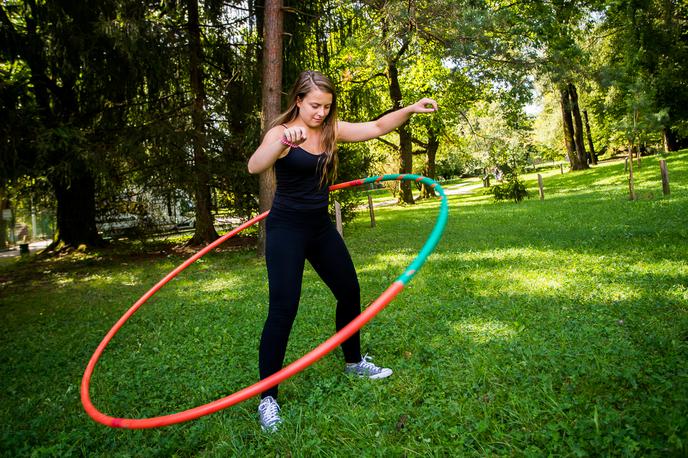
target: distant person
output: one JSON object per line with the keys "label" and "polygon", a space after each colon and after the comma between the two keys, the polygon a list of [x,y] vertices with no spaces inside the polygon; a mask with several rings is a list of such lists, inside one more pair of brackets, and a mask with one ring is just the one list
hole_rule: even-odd
{"label": "distant person", "polygon": [[[309,262],[337,299],[335,324],[338,331],[360,314],[360,289],[354,265],[343,240],[332,223],[328,213],[328,186],[336,178],[338,165],[337,142],[361,142],[387,134],[404,123],[415,113],[431,113],[437,110],[437,103],[429,98],[423,98],[414,104],[390,113],[372,122],[354,123],[338,121],[336,92],[332,83],[324,74],[314,71],[305,71],[300,74],[290,93],[288,109],[273,121],[261,144],[248,161],[249,173],[260,173],[274,166],[277,180],[276,194],[266,222],[266,262],[269,286],[269,309],[259,347],[259,370],[261,380],[281,370],[291,329],[298,310],[305,259]],[[374,365],[368,356],[362,357],[358,332],[342,344],[346,373],[376,379],[389,377],[393,370]],[[274,431],[282,421],[277,400],[278,390],[276,386],[264,392],[258,410],[263,430]]]}
{"label": "distant person", "polygon": [[503,173],[501,169],[497,167],[495,167],[494,170],[494,176],[496,180],[501,182],[503,178]]}
{"label": "distant person", "polygon": [[27,243],[29,236],[29,228],[27,224],[22,224],[17,236],[17,240],[21,242],[22,243]]}

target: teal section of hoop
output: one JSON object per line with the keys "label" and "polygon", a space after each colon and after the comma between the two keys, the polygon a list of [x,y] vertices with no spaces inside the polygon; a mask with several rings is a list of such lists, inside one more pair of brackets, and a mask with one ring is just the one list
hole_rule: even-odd
{"label": "teal section of hoop", "polygon": [[444,231],[448,219],[449,209],[447,197],[443,189],[440,184],[430,178],[415,174],[387,174],[385,175],[368,177],[362,180],[362,184],[367,184],[382,181],[389,181],[398,180],[420,182],[432,187],[440,196],[441,200],[439,213],[434,228],[416,257],[401,275],[395,280],[406,285],[415,275],[425,262],[438,243]]}

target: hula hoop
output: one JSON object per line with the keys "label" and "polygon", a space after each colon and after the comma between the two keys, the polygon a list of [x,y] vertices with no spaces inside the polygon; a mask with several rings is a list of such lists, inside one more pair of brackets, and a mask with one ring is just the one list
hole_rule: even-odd
{"label": "hula hoop", "polygon": [[106,415],[97,410],[91,401],[89,393],[90,380],[95,367],[106,346],[127,320],[152,296],[164,285],[194,262],[222,243],[248,227],[265,218],[269,212],[265,212],[244,223],[196,253],[168,274],[140,298],[116,323],[105,336],[90,359],[83,376],[80,391],[82,404],[90,417],[100,423],[113,428],[142,429],[166,426],[187,421],[219,411],[257,395],[300,372],[320,359],[344,342],[389,304],[413,277],[424,263],[439,241],[448,218],[448,207],[447,198],[441,186],[430,178],[412,174],[392,174],[359,179],[330,186],[330,191],[382,181],[399,180],[421,182],[431,187],[438,192],[441,198],[440,211],[433,229],[417,256],[399,277],[369,306],[360,315],[338,332],[305,355],[269,377],[219,400],[180,412],[151,418],[118,418]]}

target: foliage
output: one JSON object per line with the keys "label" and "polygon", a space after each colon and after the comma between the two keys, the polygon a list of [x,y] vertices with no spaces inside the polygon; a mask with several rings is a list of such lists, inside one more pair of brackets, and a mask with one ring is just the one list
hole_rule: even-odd
{"label": "foliage", "polygon": [[536,150],[531,143],[531,122],[524,114],[517,120],[509,120],[509,114],[505,113],[497,100],[490,103],[478,102],[468,113],[466,125],[461,127],[459,135],[465,137],[465,142],[460,146],[474,157],[483,169],[492,169],[496,167],[504,171],[512,170],[517,171],[525,166]]}
{"label": "foliage", "polygon": [[[318,69],[331,76],[338,88],[341,119],[366,122],[391,110],[389,63],[396,65],[404,105],[429,95],[441,103],[438,116],[415,116],[409,124],[413,172],[430,172],[430,139],[437,140],[437,175],[456,176],[505,163],[521,165],[563,157],[559,102],[553,95],[557,84],[574,80],[579,90],[581,107],[588,110],[595,149],[611,152],[634,143],[658,148],[662,141],[679,145],[688,131],[688,92],[684,84],[688,54],[685,2],[645,0],[630,3],[604,0],[559,2],[497,2],[450,0],[393,2],[377,1],[285,0],[284,87],[304,68]],[[77,184],[79,176],[92,175],[96,218],[131,204],[131,190],[142,190],[160,200],[177,195],[193,195],[188,49],[186,2],[121,0],[61,2],[8,0],[0,8],[0,169],[1,187],[15,189],[21,179],[50,184],[30,191],[53,199],[59,207],[64,198],[55,188]],[[257,180],[246,172],[246,161],[260,140],[260,96],[263,10],[261,1],[200,1],[203,51],[202,71],[206,84],[206,153],[216,212],[244,217],[256,211]],[[398,134],[363,145],[372,172],[399,172]],[[532,100],[534,86],[545,108],[535,122],[523,114],[523,105]]]}
{"label": "foliage", "polygon": [[[369,151],[363,144],[342,144],[339,149],[340,158],[339,175],[336,182],[343,182],[361,178],[367,176],[370,166],[371,159]],[[343,224],[348,225],[355,218],[357,208],[361,205],[362,199],[361,189],[354,188],[341,190],[330,196],[331,206],[330,213],[334,216],[334,200],[340,203],[342,220]]]}
{"label": "foliage", "polygon": [[457,178],[463,176],[472,176],[477,175],[482,168],[478,159],[463,148],[448,148],[447,152],[442,153],[437,165],[437,177],[443,179],[448,179]]}
{"label": "foliage", "polygon": [[521,201],[529,195],[524,182],[520,180],[517,174],[512,171],[504,173],[503,183],[494,185],[489,188],[489,193],[493,195],[496,201],[511,200],[517,203]]}

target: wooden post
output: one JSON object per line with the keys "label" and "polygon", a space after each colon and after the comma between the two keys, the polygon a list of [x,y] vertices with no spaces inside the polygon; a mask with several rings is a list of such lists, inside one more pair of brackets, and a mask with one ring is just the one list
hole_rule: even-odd
{"label": "wooden post", "polygon": [[368,199],[369,211],[371,223],[371,228],[373,228],[376,226],[374,210],[373,202],[370,193],[368,193]]}
{"label": "wooden post", "polygon": [[627,157],[626,156],[625,161],[624,172],[627,172],[628,168],[628,164],[629,158]]}
{"label": "wooden post", "polygon": [[631,147],[629,154],[629,158],[628,156],[627,161],[629,168],[629,199],[632,200],[636,200],[636,196],[634,190],[633,166],[633,160],[632,158],[633,150]]}
{"label": "wooden post", "polygon": [[670,194],[669,180],[667,167],[666,162],[663,158],[661,161],[660,159],[660,165],[662,181],[663,194],[666,196]]}
{"label": "wooden post", "polygon": [[564,174],[563,168],[563,164],[560,163],[560,170],[561,174]]}
{"label": "wooden post", "polygon": [[637,166],[640,167],[641,165],[641,154],[639,145],[636,149],[636,154]]}
{"label": "wooden post", "polygon": [[337,230],[343,238],[343,228],[341,212],[341,206],[339,202],[335,200],[334,205],[335,203],[335,212],[336,226]]}
{"label": "wooden post", "polygon": [[544,200],[544,193],[543,180],[541,174],[537,174],[539,190],[540,200]]}

